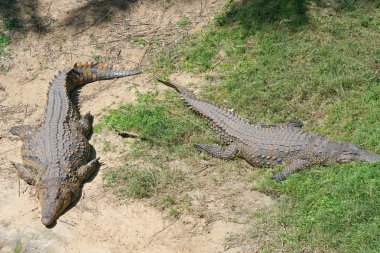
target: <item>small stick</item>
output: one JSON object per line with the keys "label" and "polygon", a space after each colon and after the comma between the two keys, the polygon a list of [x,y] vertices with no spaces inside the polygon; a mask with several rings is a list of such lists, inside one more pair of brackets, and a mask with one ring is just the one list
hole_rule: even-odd
{"label": "small stick", "polygon": [[158,231],[151,236],[150,238],[151,238],[149,242],[146,246],[147,248],[153,241],[154,237],[156,237],[156,236],[164,231],[169,227],[176,223],[177,220],[174,220],[176,221],[170,223],[164,227],[164,228],[159,231]]}
{"label": "small stick", "polygon": [[49,5],[47,15],[49,14],[52,4],[52,0],[51,0]]}
{"label": "small stick", "polygon": [[117,134],[122,137],[125,138],[141,138],[137,135],[133,134],[123,131],[117,131]]}
{"label": "small stick", "polygon": [[28,108],[29,104],[26,104],[25,106],[24,119],[26,118],[28,112]]}
{"label": "small stick", "polygon": [[22,82],[22,86],[25,85],[25,84],[30,82],[31,81],[35,80],[38,76],[39,75],[35,75],[35,76],[30,79],[29,79],[23,83]]}
{"label": "small stick", "polygon": [[207,167],[206,165],[206,167],[202,169],[195,172],[195,174],[198,174],[210,168],[211,167]]}
{"label": "small stick", "polygon": [[70,223],[66,221],[59,219],[58,221],[62,222],[63,223],[67,224],[74,227],[76,225],[71,223]]}
{"label": "small stick", "polygon": [[19,148],[20,147],[15,147],[17,148],[13,148],[0,153],[0,155],[3,154],[10,152]]}

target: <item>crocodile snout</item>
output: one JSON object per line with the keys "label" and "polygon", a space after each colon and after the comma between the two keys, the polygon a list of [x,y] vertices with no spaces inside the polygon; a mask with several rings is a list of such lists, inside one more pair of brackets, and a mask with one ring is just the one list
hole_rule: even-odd
{"label": "crocodile snout", "polygon": [[376,162],[380,161],[380,155],[370,152],[364,151],[360,156],[359,160],[361,161],[368,162]]}
{"label": "crocodile snout", "polygon": [[37,190],[38,197],[40,201],[42,217],[41,218],[41,223],[48,227],[53,224],[64,211],[71,203],[75,199],[76,193],[79,187],[79,183],[76,185],[69,185],[62,183],[58,178],[55,180],[40,181],[40,184]]}
{"label": "crocodile snout", "polygon": [[47,227],[53,224],[55,220],[55,218],[50,216],[43,216],[41,219],[42,224],[46,226]]}

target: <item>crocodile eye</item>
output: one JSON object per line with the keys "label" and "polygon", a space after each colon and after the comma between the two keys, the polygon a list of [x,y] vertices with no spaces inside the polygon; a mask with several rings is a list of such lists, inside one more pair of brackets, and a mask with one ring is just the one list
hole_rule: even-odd
{"label": "crocodile eye", "polygon": [[340,163],[347,163],[352,161],[355,160],[358,155],[359,155],[358,152],[351,150],[344,150],[338,157],[337,161]]}

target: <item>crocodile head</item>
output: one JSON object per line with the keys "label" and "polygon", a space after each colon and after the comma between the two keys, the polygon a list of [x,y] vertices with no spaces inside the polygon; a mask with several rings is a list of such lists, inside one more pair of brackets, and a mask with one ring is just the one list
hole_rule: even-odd
{"label": "crocodile head", "polygon": [[333,146],[335,146],[332,150],[333,155],[338,163],[347,163],[353,161],[374,162],[376,162],[380,161],[380,155],[370,152],[367,151],[355,144],[344,142],[338,142]]}
{"label": "crocodile head", "polygon": [[78,198],[80,190],[79,184],[75,184],[66,182],[60,178],[54,178],[52,179],[39,181],[37,187],[37,196],[40,202],[42,214],[41,221],[47,227],[51,225],[56,221],[66,208]]}

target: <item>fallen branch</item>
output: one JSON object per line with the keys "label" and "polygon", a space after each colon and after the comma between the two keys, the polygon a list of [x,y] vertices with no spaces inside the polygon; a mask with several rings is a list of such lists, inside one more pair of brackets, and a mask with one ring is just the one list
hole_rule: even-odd
{"label": "fallen branch", "polygon": [[139,136],[134,134],[123,131],[116,131],[118,135],[124,138],[136,138],[141,139]]}

